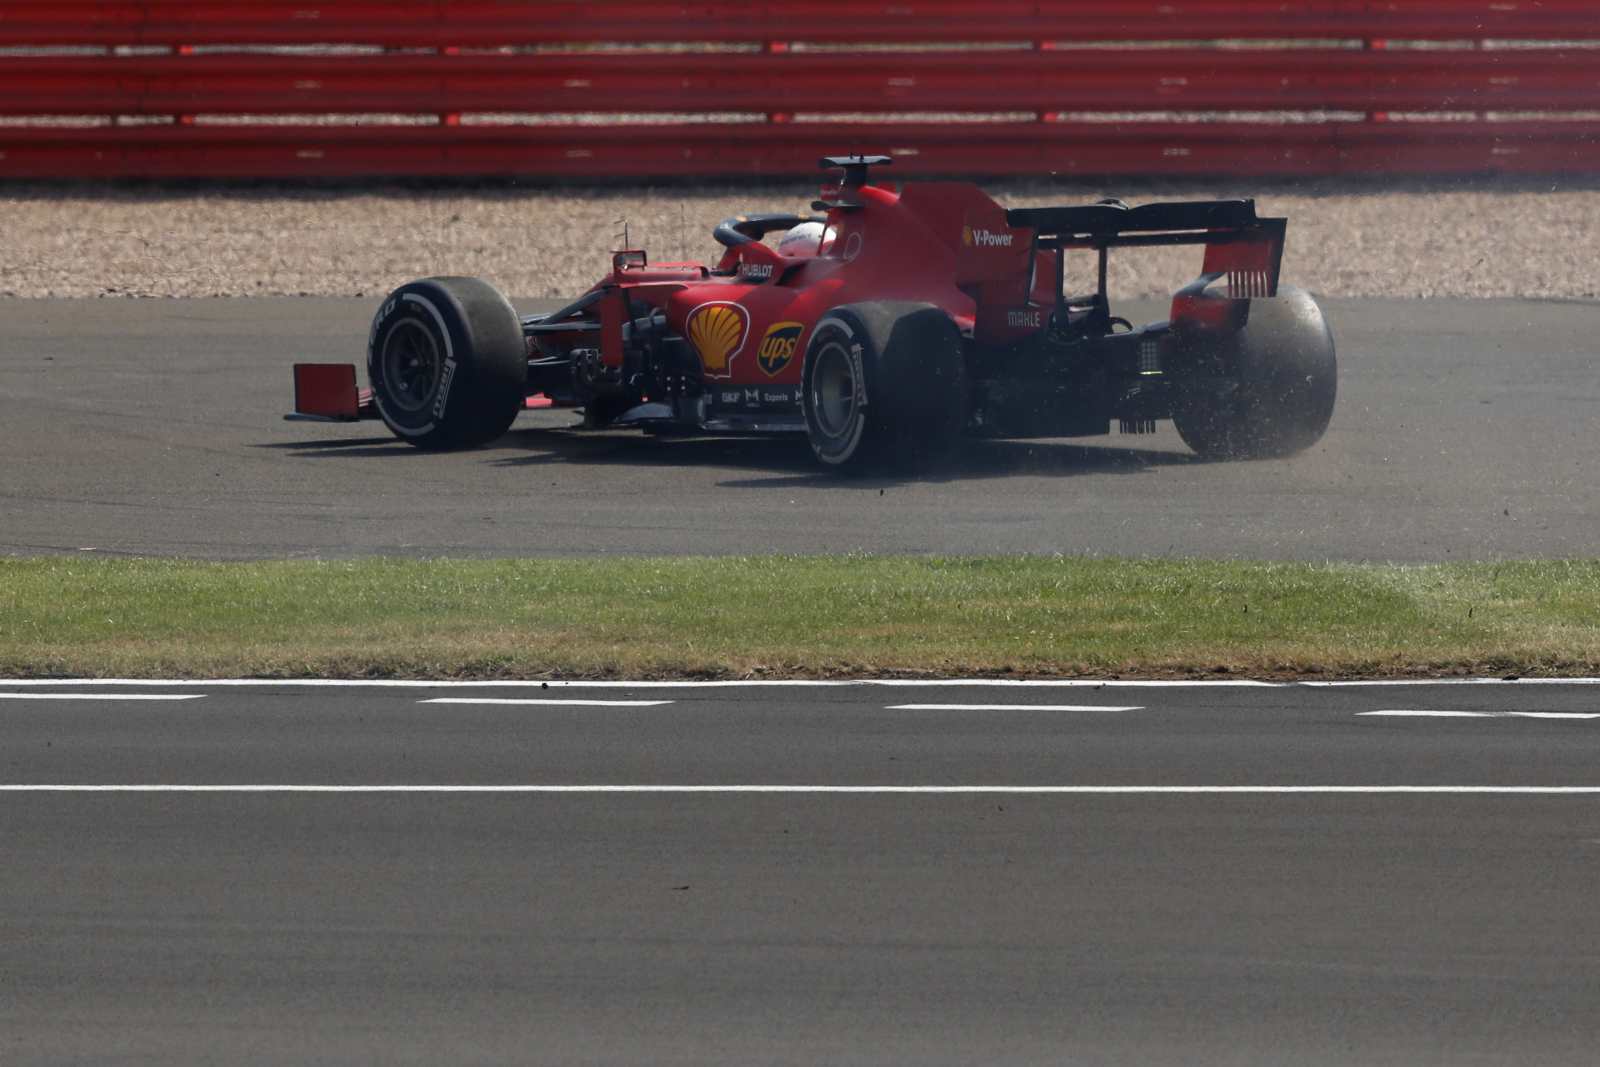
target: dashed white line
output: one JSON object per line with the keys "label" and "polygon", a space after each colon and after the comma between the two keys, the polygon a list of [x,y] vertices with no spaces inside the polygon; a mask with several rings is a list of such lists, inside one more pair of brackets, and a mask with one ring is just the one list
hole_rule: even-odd
{"label": "dashed white line", "polygon": [[907,704],[887,706],[886,710],[968,711],[1030,711],[1053,712],[1122,712],[1142,710],[1142,706],[1061,705],[1023,704],[973,704],[929,703],[925,704]]}
{"label": "dashed white line", "polygon": [[1600,713],[1453,710],[1408,709],[1383,709],[1356,713],[1360,716],[1440,718],[1521,718],[1563,720],[1589,720],[1600,719]]}
{"label": "dashed white line", "polygon": [[1383,709],[1356,713],[1360,716],[1397,717],[1479,717],[1482,713],[1470,711]]}
{"label": "dashed white line", "polygon": [[1246,786],[1046,785],[819,785],[737,784],[683,785],[661,784],[503,784],[499,785],[403,784],[348,785],[321,784],[0,784],[0,793],[277,793],[300,794],[704,794],[1011,795],[1534,795],[1583,796],[1600,795],[1600,786],[1407,786],[1403,785],[1311,786],[1265,785]]}
{"label": "dashed white line", "polygon": [[121,694],[99,693],[0,693],[0,700],[31,700],[84,701],[185,701],[203,699],[206,694]]}
{"label": "dashed white line", "polygon": [[1600,719],[1600,713],[1535,712],[1505,712],[1500,714],[1507,716],[1537,719],[1585,719],[1589,720]]}
{"label": "dashed white line", "polygon": [[510,698],[442,697],[419,700],[423,704],[492,705],[611,707],[652,707],[673,704],[673,700],[622,700],[576,699]]}

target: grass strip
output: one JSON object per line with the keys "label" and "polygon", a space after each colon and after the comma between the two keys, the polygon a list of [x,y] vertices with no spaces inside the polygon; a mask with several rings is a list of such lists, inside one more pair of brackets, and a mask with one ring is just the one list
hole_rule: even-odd
{"label": "grass strip", "polygon": [[0,676],[595,678],[941,675],[1290,676],[1314,677],[1600,673],[1600,560],[1418,565],[1375,565],[1018,557],[909,558],[853,556],[811,557],[292,561],[244,563],[60,558],[0,558]]}

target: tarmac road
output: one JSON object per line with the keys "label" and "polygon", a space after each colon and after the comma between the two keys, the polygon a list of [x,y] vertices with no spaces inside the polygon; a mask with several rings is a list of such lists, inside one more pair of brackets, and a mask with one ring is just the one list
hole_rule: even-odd
{"label": "tarmac road", "polygon": [[[1314,450],[1288,461],[1201,464],[1166,426],[1153,436],[974,444],[951,469],[909,480],[842,481],[815,468],[802,441],[647,439],[635,433],[574,434],[569,414],[524,415],[511,434],[484,451],[426,456],[394,440],[379,423],[337,426],[282,423],[291,400],[289,365],[296,360],[360,361],[374,300],[0,301],[0,552],[15,554],[94,552],[226,559],[384,554],[528,555],[827,552],[1203,555],[1274,559],[1403,560],[1596,555],[1600,533],[1600,305],[1520,301],[1330,301],[1327,309],[1341,349],[1340,399],[1329,434]],[[1159,305],[1118,308],[1139,320],[1165,316]]]}
{"label": "tarmac road", "polygon": [[311,685],[213,682],[80,685],[0,681],[0,840],[0,1058],[6,1062],[819,1063],[1592,1064],[1600,1033],[1600,913],[1592,906],[1600,862],[1600,684],[1067,685]]}

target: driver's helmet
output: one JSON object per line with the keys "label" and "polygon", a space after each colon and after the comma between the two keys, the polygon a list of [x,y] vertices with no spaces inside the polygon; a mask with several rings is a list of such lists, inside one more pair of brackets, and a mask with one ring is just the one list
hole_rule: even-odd
{"label": "driver's helmet", "polygon": [[788,230],[780,240],[777,247],[778,254],[787,257],[797,257],[814,256],[825,251],[832,245],[835,235],[833,229],[818,221],[807,221],[799,224]]}

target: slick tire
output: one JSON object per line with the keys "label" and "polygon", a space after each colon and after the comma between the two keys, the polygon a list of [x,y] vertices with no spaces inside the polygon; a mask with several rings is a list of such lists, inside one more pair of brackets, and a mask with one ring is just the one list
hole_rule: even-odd
{"label": "slick tire", "polygon": [[1252,300],[1246,326],[1218,342],[1203,341],[1189,368],[1213,382],[1222,381],[1231,388],[1185,388],[1174,411],[1174,424],[1185,443],[1202,457],[1240,459],[1274,458],[1292,455],[1317,443],[1329,425],[1337,394],[1337,363],[1333,338],[1324,314],[1310,294],[1291,286],[1282,286],[1276,298]]}
{"label": "slick tire", "polygon": [[378,412],[395,435],[419,448],[433,450],[477,447],[503,435],[524,405],[527,370],[526,347],[519,316],[502,294],[479,279],[442,276],[411,282],[390,293],[374,318],[369,339],[368,372]]}
{"label": "slick tire", "polygon": [[809,441],[816,459],[824,466],[850,474],[920,466],[949,451],[965,425],[967,397],[964,356],[960,334],[944,311],[933,305],[909,302],[872,302],[836,307],[819,321],[807,346],[803,372],[803,404]]}

